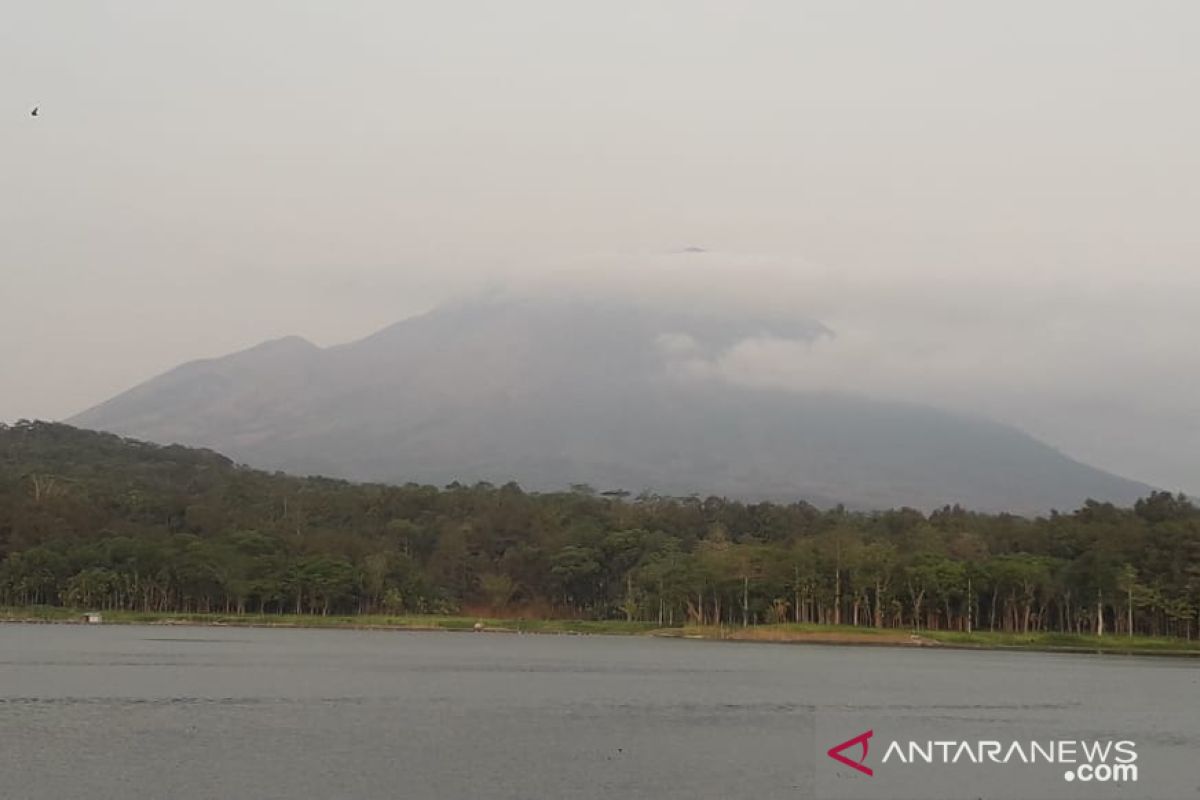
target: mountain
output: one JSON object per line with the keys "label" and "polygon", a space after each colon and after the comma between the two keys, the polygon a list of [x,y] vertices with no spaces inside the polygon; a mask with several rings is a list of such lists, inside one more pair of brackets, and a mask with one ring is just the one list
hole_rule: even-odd
{"label": "mountain", "polygon": [[212,448],[256,467],[381,482],[516,481],[530,489],[554,489],[581,482],[605,489],[788,500],[869,508],[908,505],[925,509],[955,503],[981,510],[1025,513],[1078,507],[1086,498],[1129,504],[1150,488],[1079,463],[1012,427],[926,407],[829,393],[801,393],[736,385],[682,369],[689,354],[714,354],[752,335],[811,340],[831,333],[815,321],[720,317],[607,302],[507,300],[456,305],[407,319],[353,343],[322,349],[296,336],[270,341],[232,355],[185,364],[70,419],[71,424],[154,441]]}

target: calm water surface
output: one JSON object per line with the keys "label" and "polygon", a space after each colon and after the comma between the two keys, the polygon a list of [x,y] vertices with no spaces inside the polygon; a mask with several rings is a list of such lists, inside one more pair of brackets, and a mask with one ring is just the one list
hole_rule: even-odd
{"label": "calm water surface", "polygon": [[[727,643],[643,638],[135,626],[0,625],[0,797],[53,799],[204,798],[715,798],[974,798],[1043,797],[1200,798],[1200,663],[1192,660]],[[1120,785],[1067,783],[1058,765],[905,767],[878,763],[889,740],[1110,738],[1137,742],[1139,781]],[[825,749],[870,728],[876,734],[868,761],[877,772],[869,779],[826,758]]]}

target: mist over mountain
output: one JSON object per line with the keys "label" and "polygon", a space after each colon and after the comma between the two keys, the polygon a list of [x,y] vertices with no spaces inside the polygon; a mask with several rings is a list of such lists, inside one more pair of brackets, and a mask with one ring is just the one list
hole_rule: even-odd
{"label": "mist over mountain", "polygon": [[356,342],[322,349],[297,336],[274,340],[224,357],[187,363],[71,418],[73,424],[155,441],[213,448],[256,467],[384,482],[516,481],[526,488],[547,490],[584,482],[600,489],[729,495],[745,499],[806,500],[823,506],[841,502],[854,507],[934,507],[954,502],[981,510],[1029,513],[1076,507],[1089,498],[1129,504],[1150,487],[1081,464],[1012,427],[921,406],[839,394],[739,385],[697,367],[741,341],[757,338],[810,342],[834,334],[816,321],[668,311],[614,301],[496,300],[448,306],[393,325]]}

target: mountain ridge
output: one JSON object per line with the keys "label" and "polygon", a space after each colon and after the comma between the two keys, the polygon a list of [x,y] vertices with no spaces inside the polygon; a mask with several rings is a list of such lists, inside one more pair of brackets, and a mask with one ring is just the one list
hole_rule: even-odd
{"label": "mountain ridge", "polygon": [[67,420],[73,424],[161,442],[210,447],[253,466],[352,479],[390,482],[515,481],[528,488],[551,490],[582,482],[606,489],[813,502],[867,508],[906,505],[931,508],[956,503],[975,508],[1026,513],[1076,507],[1087,499],[1130,503],[1151,488],[1082,464],[1011,426],[924,406],[825,392],[798,392],[742,386],[677,370],[681,353],[715,354],[748,338],[764,336],[810,341],[833,333],[819,323],[801,319],[768,321],[598,302],[520,300],[453,305],[395,323],[354,342],[321,348],[299,337],[281,337],[223,357],[188,362]]}

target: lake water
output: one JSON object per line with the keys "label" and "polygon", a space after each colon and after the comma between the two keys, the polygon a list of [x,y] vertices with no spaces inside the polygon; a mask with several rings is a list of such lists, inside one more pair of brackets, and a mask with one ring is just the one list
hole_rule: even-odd
{"label": "lake water", "polygon": [[[1045,797],[1200,798],[1200,662],[1181,659],[751,644],[622,637],[129,626],[0,625],[0,797],[25,799],[378,798],[521,798],[1032,798]],[[906,764],[880,761],[890,740],[1028,740],[1128,739],[1136,743],[1138,780],[1121,784],[1069,782],[1058,764]],[[827,757],[827,748],[870,729],[870,778]]]}

